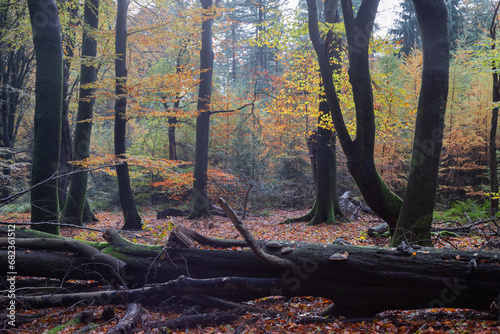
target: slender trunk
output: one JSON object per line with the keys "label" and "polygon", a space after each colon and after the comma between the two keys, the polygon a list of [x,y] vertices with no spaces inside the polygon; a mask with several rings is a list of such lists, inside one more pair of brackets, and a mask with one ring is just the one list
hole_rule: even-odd
{"label": "slender trunk", "polygon": [[[78,107],[74,137],[74,142],[73,159],[76,161],[81,161],[88,158],[90,154],[90,143],[92,126],[93,110],[95,99],[93,95],[95,89],[92,86],[97,79],[97,69],[94,63],[87,63],[96,58],[97,52],[97,41],[92,34],[98,27],[99,0],[86,0],[84,10],[84,28],[82,36],[82,56],[85,60],[80,69],[80,86]],[[81,173],[74,174],[71,178],[68,192],[68,196],[65,205],[63,215],[65,221],[77,225],[81,225],[88,220],[83,220],[83,214],[86,203],[87,177],[87,172],[82,171]]]}
{"label": "slender trunk", "polygon": [[[61,122],[61,146],[59,172],[61,175],[68,173],[71,169],[69,162],[72,158],[71,132],[69,122],[69,96],[68,98],[70,69],[71,63],[65,58],[63,65],[63,94]],[[69,181],[69,177],[67,177],[58,179],[59,195],[59,200],[61,208],[63,207],[66,199]],[[73,56],[72,46],[66,48],[66,53],[69,57]],[[71,44],[71,41],[66,43]]]}
{"label": "slender trunk", "polygon": [[423,58],[422,82],[418,106],[412,157],[406,190],[396,229],[391,242],[394,247],[403,241],[431,246],[431,227],[434,209],[443,133],[449,82],[449,46],[446,4],[442,0],[430,2],[423,0],[414,0],[418,20],[422,36]]}
{"label": "slender trunk", "polygon": [[[327,121],[330,117],[330,112],[328,103],[324,100],[326,96],[322,96],[319,105],[319,113],[317,131],[313,151],[311,161],[313,165],[313,174],[315,183],[316,195],[314,206],[310,213],[291,221],[299,221],[308,218],[310,225],[314,225],[324,223],[334,223],[337,218],[344,217],[338,203],[338,197],[336,185],[336,151],[333,130],[327,127]],[[337,38],[331,30],[325,38],[325,45],[327,45],[329,57],[335,61],[331,66],[334,73],[338,74],[341,68],[340,63],[341,59],[339,49],[340,45]],[[329,23],[334,23],[339,22],[339,15],[337,15],[338,0],[328,0],[324,2],[325,21]],[[323,84],[320,82],[320,91],[323,91]]]}
{"label": "slender trunk", "polygon": [[172,160],[177,160],[176,141],[176,136],[175,132],[176,130],[177,118],[175,117],[169,117],[168,120],[169,125],[168,128],[169,149],[169,159]]}
{"label": "slender trunk", "polygon": [[[34,127],[34,149],[32,167],[31,183],[34,185],[46,180],[57,173],[59,168],[59,162],[61,134],[62,88],[63,74],[63,58],[61,32],[57,7],[54,0],[49,0],[42,2],[35,0],[28,0],[28,6],[33,34],[33,40],[36,58],[36,97]],[[31,222],[59,222],[59,209],[57,179],[44,184],[33,189],[31,193]],[[59,234],[59,226],[48,224],[32,225],[32,228],[54,234]]]}
{"label": "slender trunk", "polygon": [[[489,149],[489,156],[490,190],[491,194],[490,205],[490,212],[491,216],[494,216],[498,210],[499,202],[498,196],[499,190],[498,182],[497,165],[498,165],[497,152],[496,139],[498,123],[498,107],[494,107],[492,110]],[[492,99],[494,103],[500,102],[500,83],[499,81],[497,64],[495,58],[492,61],[492,74],[493,78],[492,89]],[[493,41],[492,48],[494,53],[496,49],[496,45],[497,15],[500,6],[500,2],[498,2],[495,8],[495,10],[490,28],[490,34]]]}
{"label": "slender trunk", "polygon": [[[116,55],[115,63],[116,81],[115,123],[114,132],[114,138],[115,154],[117,159],[126,159],[126,124],[127,120],[126,115],[127,100],[126,96],[127,92],[126,86],[127,82],[126,55],[127,47],[127,27],[126,23],[129,0],[118,0],[116,27],[115,51]],[[123,163],[116,166],[120,202],[122,207],[124,218],[124,225],[122,229],[139,230],[142,228],[142,220],[138,213],[135,203],[130,183],[130,179],[128,165],[125,160]]]}
{"label": "slender trunk", "polygon": [[210,216],[209,202],[207,188],[208,179],[207,175],[208,167],[209,129],[210,108],[211,98],[213,66],[213,60],[212,33],[213,19],[209,10],[213,3],[213,0],[200,0],[204,11],[205,11],[202,24],[202,47],[200,53],[200,68],[201,70],[199,88],[199,95],[197,109],[199,113],[196,122],[196,137],[195,160],[193,188],[193,209],[187,218],[192,219],[204,216]]}

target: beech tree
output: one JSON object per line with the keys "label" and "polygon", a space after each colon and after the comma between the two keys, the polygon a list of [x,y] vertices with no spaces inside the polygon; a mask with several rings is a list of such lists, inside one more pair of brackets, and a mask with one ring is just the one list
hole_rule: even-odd
{"label": "beech tree", "polygon": [[[369,63],[369,44],[373,29],[373,25],[378,6],[378,1],[363,1],[355,17],[350,0],[341,0],[347,39],[349,63],[349,80],[351,84],[356,113],[356,136],[354,141],[350,136],[344,121],[335,86],[332,78],[333,70],[329,62],[326,43],[321,39],[318,27],[316,1],[308,0],[310,37],[317,54],[326,97],[338,136],[347,160],[349,170],[367,203],[373,211],[388,223],[392,232],[398,227],[398,235],[394,240],[401,241],[401,234],[403,230],[411,232],[404,235],[414,242],[428,244],[436,184],[442,140],[443,121],[447,95],[442,93],[448,89],[448,67],[449,49],[446,19],[446,8],[442,1],[432,5],[415,1],[415,5],[421,7],[417,12],[420,28],[426,30],[421,34],[428,41],[424,47],[426,67],[422,75],[422,81],[426,86],[422,85],[417,120],[412,167],[406,194],[407,201],[403,218],[398,221],[403,201],[390,190],[380,176],[374,163],[375,121],[372,84]],[[422,8],[429,10],[439,10],[439,16],[422,13]],[[414,185],[416,175],[425,175],[425,179],[418,185]],[[437,79],[434,83],[432,70],[438,70]],[[425,196],[424,202],[416,201],[415,197]],[[418,229],[423,226],[428,231],[427,235]],[[422,152],[420,146],[431,145]],[[435,52],[440,55],[434,57],[429,56]]]}
{"label": "beech tree", "polygon": [[355,141],[351,138],[345,123],[333,79],[333,70],[330,64],[327,50],[329,46],[321,38],[318,27],[317,8],[315,0],[307,0],[308,8],[309,35],[317,55],[326,98],[339,140],[347,159],[348,168],[368,205],[376,213],[394,229],[398,218],[402,200],[389,189],[380,176],[376,168],[374,160],[375,124],[372,84],[370,76],[368,54],[369,42],[378,5],[378,1],[363,1],[355,18],[351,1],[342,1],[342,6],[347,39],[349,62],[349,80],[351,84],[356,112],[356,136]]}
{"label": "beech tree", "polygon": [[418,20],[422,38],[423,60],[422,80],[419,99],[413,144],[412,157],[406,190],[396,228],[391,242],[393,246],[403,241],[431,246],[431,228],[434,209],[441,150],[443,139],[444,119],[446,108],[448,92],[450,47],[448,35],[447,8],[443,1],[436,1],[414,0]]}
{"label": "beech tree", "polygon": [[[57,179],[53,178],[59,169],[62,101],[63,57],[61,31],[57,6],[54,0],[43,2],[35,0],[28,0],[28,5],[32,30],[36,61],[36,98],[34,124],[34,148],[31,179],[32,185],[42,184],[34,188],[31,192],[31,222],[59,222],[59,207]],[[31,228],[59,235],[59,226],[55,224],[35,224]]]}
{"label": "beech tree", "polygon": [[[322,223],[332,223],[339,219],[344,218],[338,201],[336,169],[336,135],[332,129],[327,124],[330,117],[329,106],[323,93],[321,93],[319,107],[318,125],[315,135],[309,139],[309,149],[312,157],[311,162],[312,165],[316,192],[314,205],[310,212],[301,217],[286,220],[285,223],[296,221],[309,221],[311,225]],[[332,27],[324,37],[325,43],[330,45],[327,48],[329,55],[333,73],[339,74],[341,65],[340,49],[340,37],[335,34]],[[340,16],[338,12],[338,0],[325,0],[324,7],[325,22],[331,24],[340,22]],[[320,82],[320,92],[323,91],[324,85]]]}
{"label": "beech tree", "polygon": [[189,220],[203,216],[210,216],[210,205],[208,197],[207,187],[208,179],[207,175],[208,169],[208,150],[209,146],[210,110],[212,87],[213,64],[214,58],[212,42],[213,12],[212,11],[213,0],[200,0],[204,11],[203,15],[202,28],[200,58],[200,79],[197,109],[199,113],[196,119],[196,135],[195,158],[194,176],[193,185],[193,207],[191,212],[188,216]]}
{"label": "beech tree", "polygon": [[[80,71],[80,89],[74,136],[73,155],[73,160],[77,162],[89,158],[90,142],[92,127],[93,107],[95,99],[93,95],[95,89],[92,86],[95,82],[97,78],[97,71],[96,64],[93,63],[97,54],[97,42],[93,33],[98,27],[99,0],[86,0],[84,7],[84,27],[82,35],[82,54],[83,60]],[[64,220],[73,224],[81,225],[85,204],[87,185],[87,171],[82,171],[79,173],[73,174],[71,178],[67,197],[63,213]]]}
{"label": "beech tree", "polygon": [[116,96],[115,109],[114,145],[116,158],[121,161],[116,166],[116,173],[117,173],[120,203],[122,207],[124,218],[124,224],[123,229],[140,230],[142,226],[142,220],[137,210],[134,199],[130,183],[130,179],[128,165],[126,161],[126,129],[127,119],[126,115],[127,99],[127,71],[126,64],[127,42],[127,15],[129,0],[118,0],[116,25],[115,48],[115,73],[116,77],[115,90]]}

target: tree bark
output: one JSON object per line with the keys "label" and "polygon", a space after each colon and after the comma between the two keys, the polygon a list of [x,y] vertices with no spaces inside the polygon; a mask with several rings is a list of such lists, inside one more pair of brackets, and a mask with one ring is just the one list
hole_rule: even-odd
{"label": "tree bark", "polygon": [[447,13],[447,8],[444,1],[435,1],[413,0],[422,36],[423,56],[423,65],[422,78],[413,145],[412,157],[406,189],[401,210],[396,228],[391,242],[394,247],[404,240],[410,243],[431,246],[431,230],[438,176],[448,90],[449,74],[449,47]]}
{"label": "tree bark", "polygon": [[[29,0],[28,6],[33,34],[33,40],[36,58],[36,97],[34,127],[34,148],[31,181],[33,186],[49,178],[58,172],[61,136],[62,87],[63,71],[63,58],[61,32],[57,7],[54,0],[48,0],[44,2]],[[53,180],[31,190],[31,222],[59,222],[59,211],[57,179]],[[46,224],[32,226],[32,228],[59,235],[59,225]]]}
{"label": "tree bark", "polygon": [[[126,63],[127,41],[127,15],[129,0],[118,0],[116,27],[115,51],[116,57],[115,61],[116,83],[115,122],[114,135],[115,155],[117,159],[126,159],[126,126],[127,120],[126,116],[127,96],[127,74]],[[137,210],[134,199],[130,183],[129,171],[127,162],[123,160],[123,163],[116,166],[117,177],[118,179],[119,197],[124,217],[124,225],[121,229],[130,230],[140,230],[142,227],[142,220]]]}
{"label": "tree bark", "polygon": [[200,76],[198,104],[197,106],[198,114],[196,121],[196,136],[194,178],[193,185],[193,208],[191,212],[188,216],[188,219],[193,219],[205,216],[211,216],[207,188],[208,178],[207,174],[208,170],[208,160],[210,117],[210,109],[212,86],[213,62],[214,56],[212,42],[212,33],[213,19],[210,10],[213,4],[213,0],[200,0],[204,11],[202,26],[202,39],[200,55],[200,67],[201,71]]}
{"label": "tree bark", "polygon": [[[94,62],[97,54],[97,41],[93,33],[98,27],[99,0],[86,0],[84,10],[84,27],[82,35],[82,56],[85,61],[81,64],[80,75],[81,74],[78,107],[74,137],[73,161],[81,161],[90,157],[90,143],[92,127],[93,107],[95,100],[93,94],[96,89],[92,86],[97,79],[97,68]],[[63,216],[64,221],[76,225],[84,225],[83,214],[86,203],[86,194],[88,173],[85,171],[71,175],[68,194],[64,209]]]}
{"label": "tree bark", "polygon": [[[486,311],[500,290],[500,259],[497,252],[401,248],[397,249],[330,244],[309,244],[280,241],[280,244],[257,241],[268,255],[278,257],[293,264],[289,269],[274,266],[260,260],[251,251],[185,249],[153,247],[126,242],[115,234],[107,239],[109,243],[101,252],[109,254],[126,262],[126,268],[120,272],[130,287],[141,287],[146,283],[168,283],[157,285],[147,285],[136,290],[122,290],[70,295],[52,295],[47,298],[25,296],[24,300],[34,306],[44,307],[56,303],[72,303],[85,299],[99,303],[160,302],[169,296],[198,293],[240,301],[274,295],[295,296],[319,296],[331,299],[334,303],[333,314],[349,317],[372,316],[384,310],[443,307],[470,308]],[[102,279],[102,275],[93,269],[105,270],[105,266],[81,256],[61,252],[33,250],[29,252],[19,251],[16,255],[16,269],[19,276],[32,276],[71,279]],[[0,250],[0,271],[7,272],[7,251]],[[0,303],[8,301],[7,297],[0,297]],[[8,244],[0,243],[1,247],[5,249]],[[190,278],[176,279],[183,275]]]}

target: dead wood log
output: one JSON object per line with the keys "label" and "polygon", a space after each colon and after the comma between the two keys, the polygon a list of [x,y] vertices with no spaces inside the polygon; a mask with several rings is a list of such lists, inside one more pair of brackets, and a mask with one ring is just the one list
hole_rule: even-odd
{"label": "dead wood log", "polygon": [[[126,285],[126,283],[120,275],[126,268],[126,263],[114,257],[104,253],[102,253],[97,249],[84,243],[69,239],[25,238],[27,239],[17,239],[15,243],[16,249],[25,249],[44,250],[57,251],[72,252],[89,259],[89,262],[95,262],[106,266],[106,271],[111,273],[111,274],[120,285]],[[9,238],[0,238],[0,248],[7,248],[9,245]]]}
{"label": "dead wood log", "polygon": [[218,248],[245,247],[249,247],[248,246],[247,242],[243,240],[233,240],[213,238],[208,237],[182,226],[177,226],[171,233],[166,247],[175,247],[194,248],[196,242],[202,245]]}
{"label": "dead wood log", "polygon": [[141,304],[135,303],[128,303],[127,306],[127,310],[125,315],[117,324],[106,333],[110,334],[127,334],[132,333],[132,330],[140,320],[141,318],[142,309]]}
{"label": "dead wood log", "polygon": [[174,217],[185,216],[189,214],[189,211],[171,208],[169,208],[161,211],[157,212],[157,216],[156,219],[166,219],[170,217]]}
{"label": "dead wood log", "polygon": [[[25,307],[34,309],[56,307],[66,307],[71,306],[77,303],[84,303],[96,305],[102,305],[136,303],[151,304],[156,305],[173,296],[181,296],[189,294],[224,295],[228,294],[246,296],[250,295],[256,298],[275,295],[282,295],[285,284],[279,278],[260,279],[236,277],[227,277],[208,279],[193,279],[182,276],[177,279],[165,283],[153,285],[148,285],[142,288],[129,290],[118,290],[78,293],[41,295],[31,296],[26,295],[22,296],[16,296],[16,302]],[[0,296],[0,305],[4,306],[9,305],[11,298]]]}
{"label": "dead wood log", "polygon": [[[433,307],[456,307],[488,310],[500,289],[500,256],[499,252],[426,249],[394,249],[345,245],[326,245],[287,243],[283,242],[282,248],[263,247],[264,252],[286,259],[294,264],[293,269],[284,270],[261,261],[248,251],[201,250],[197,249],[167,249],[155,252],[150,250],[151,256],[143,256],[148,253],[144,250],[136,257],[133,251],[123,250],[113,253],[129,264],[123,277],[133,283],[156,282],[165,282],[183,275],[195,278],[238,277],[245,282],[245,278],[266,278],[259,289],[225,289],[207,291],[179,289],[174,294],[198,293],[235,300],[250,300],[268,295],[303,296],[319,296],[331,299],[335,304],[334,313],[350,317],[371,316],[382,311],[392,309],[409,309]],[[88,270],[88,259],[66,254],[27,252],[16,253],[16,269],[20,275],[85,279],[92,277],[99,280],[99,275]],[[136,296],[139,302],[143,291],[138,291],[134,294],[120,292],[113,297],[120,303],[131,302],[130,296]],[[6,251],[0,251],[0,270],[6,272]],[[345,256],[332,256],[338,253]]]}
{"label": "dead wood log", "polygon": [[[395,249],[334,244],[326,245],[282,242],[278,243],[257,243],[263,252],[291,263],[291,267],[280,267],[259,259],[250,251],[179,249],[144,246],[125,241],[116,233],[110,232],[108,240],[111,244],[101,252],[114,256],[127,264],[122,277],[131,285],[141,286],[146,283],[171,281],[183,275],[196,279],[233,277],[243,283],[235,290],[231,284],[219,289],[207,291],[182,288],[152,295],[162,299],[167,295],[204,294],[235,300],[249,300],[269,295],[300,296],[320,296],[334,301],[333,314],[354,317],[371,316],[387,309],[409,309],[433,307],[456,307],[488,310],[500,289],[500,256],[499,252],[401,248]],[[32,251],[20,251],[16,252],[16,269],[18,275],[68,279],[102,279],[103,264],[92,262],[77,253],[71,253],[36,250]],[[92,301],[110,297],[120,303],[141,301],[143,291],[119,291],[114,294],[95,294]],[[7,250],[0,250],[0,271],[8,272]],[[258,288],[248,288],[249,283],[261,283]],[[154,303],[156,299],[148,297],[148,302]]]}

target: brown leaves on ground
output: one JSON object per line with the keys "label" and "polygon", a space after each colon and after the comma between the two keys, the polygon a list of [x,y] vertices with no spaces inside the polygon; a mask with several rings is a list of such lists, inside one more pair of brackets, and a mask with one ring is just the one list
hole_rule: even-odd
{"label": "brown leaves on ground", "polygon": [[[308,297],[288,299],[273,297],[252,301],[245,304],[280,312],[282,315],[268,315],[249,312],[233,323],[210,327],[191,328],[171,333],[364,333],[500,333],[500,325],[492,320],[488,320],[485,313],[460,309],[432,309],[384,312],[375,319],[361,319],[355,322],[348,322],[343,319],[332,319],[328,322],[315,322],[321,312],[330,305],[331,301],[323,298]],[[330,243],[336,239],[341,238],[353,244],[387,246],[389,242],[388,238],[368,238],[366,231],[369,226],[376,226],[380,222],[370,217],[360,220],[329,225],[308,226],[306,222],[286,225],[277,224],[285,219],[302,215],[306,211],[292,211],[276,210],[263,212],[258,216],[250,216],[245,221],[247,226],[257,239],[270,240],[283,240],[316,243]],[[145,222],[144,231],[125,233],[126,237],[135,242],[163,245],[174,226],[183,226],[194,230],[206,236],[230,239],[242,239],[228,218],[215,216],[211,218],[190,220],[179,217],[163,220],[156,220],[154,211],[142,215]],[[7,333],[42,333],[76,318],[81,312],[88,310],[95,314],[97,326],[93,329],[88,328],[87,334],[106,333],[125,314],[125,306],[114,306],[115,318],[106,322],[100,318],[105,307],[80,307],[76,306],[68,309],[57,308],[40,311],[19,310],[18,314],[43,313],[41,317]],[[148,328],[147,324],[173,319],[186,312],[186,308],[177,307],[144,309],[141,322],[137,327],[134,333],[161,333],[158,328]],[[477,249],[497,239],[477,235],[464,237],[434,237],[435,247],[467,249]],[[123,217],[119,214],[102,212],[97,214],[100,222],[89,227],[100,229],[120,229]],[[63,229],[61,234],[82,240],[103,241],[100,231]],[[2,217],[3,221],[28,222],[29,216],[18,214],[8,217]],[[76,333],[86,326],[82,324],[67,326],[57,333]],[[192,312],[218,312],[215,310],[199,310],[193,308]]]}

